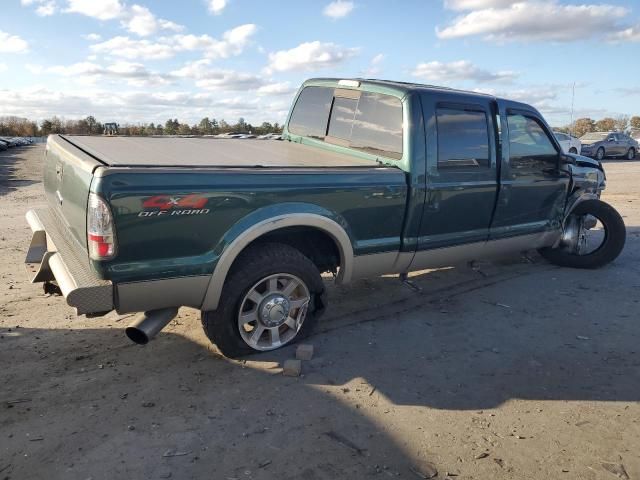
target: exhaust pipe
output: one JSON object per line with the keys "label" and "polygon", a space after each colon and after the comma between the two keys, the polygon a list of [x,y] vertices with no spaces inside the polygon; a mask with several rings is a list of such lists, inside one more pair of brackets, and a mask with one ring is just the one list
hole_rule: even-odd
{"label": "exhaust pipe", "polygon": [[172,307],[144,312],[139,314],[135,322],[126,327],[125,332],[126,336],[132,341],[137,344],[144,345],[154,338],[156,334],[160,332],[178,313],[178,307]]}

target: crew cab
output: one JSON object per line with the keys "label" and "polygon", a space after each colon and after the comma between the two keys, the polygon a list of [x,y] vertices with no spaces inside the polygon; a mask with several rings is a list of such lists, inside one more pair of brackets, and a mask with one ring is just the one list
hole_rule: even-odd
{"label": "crew cab", "polygon": [[606,176],[599,161],[564,152],[540,113],[529,105],[477,93],[392,81],[353,79],[311,79],[301,85],[285,124],[282,141],[104,136],[50,135],[46,146],[44,184],[49,208],[29,211],[26,218],[34,233],[26,261],[34,282],[44,282],[48,289],[58,289],[79,314],[94,316],[112,312],[142,312],[125,333],[136,343],[148,343],[174,316],[181,305],[200,309],[205,333],[225,355],[234,356],[277,348],[307,335],[328,303],[322,272],[333,272],[337,284],[385,274],[400,274],[520,251],[538,249],[549,261],[569,267],[596,268],[615,260],[625,244],[625,226],[618,212],[599,199]]}

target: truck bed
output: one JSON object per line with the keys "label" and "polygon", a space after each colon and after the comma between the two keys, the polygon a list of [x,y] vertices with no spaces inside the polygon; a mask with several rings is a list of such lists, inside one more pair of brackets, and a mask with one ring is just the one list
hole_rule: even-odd
{"label": "truck bed", "polygon": [[129,167],[265,167],[376,167],[375,163],[346,154],[342,154],[287,141],[244,139],[150,137],[92,136],[65,136],[61,137],[108,166]]}

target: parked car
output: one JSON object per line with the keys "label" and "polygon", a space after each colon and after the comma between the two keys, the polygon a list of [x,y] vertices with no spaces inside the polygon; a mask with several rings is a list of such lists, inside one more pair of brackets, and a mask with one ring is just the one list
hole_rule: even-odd
{"label": "parked car", "polygon": [[607,157],[623,157],[633,161],[638,151],[638,142],[622,132],[593,132],[588,133],[581,137],[582,147],[581,154],[583,155],[601,160]]}
{"label": "parked car", "polygon": [[269,134],[260,135],[256,138],[263,140],[281,140],[282,138],[283,137],[279,134],[275,133],[267,133]]}
{"label": "parked car", "polygon": [[560,132],[554,132],[555,136],[562,148],[565,153],[580,154],[581,150],[581,143],[579,139],[569,134],[564,133]]}
{"label": "parked car", "polygon": [[1,140],[0,141],[0,151],[4,151],[8,149],[9,148],[8,144]]}
{"label": "parked car", "polygon": [[13,139],[6,137],[0,137],[0,141],[1,140],[5,143],[6,143],[9,148],[17,146],[17,144]]}
{"label": "parked car", "polygon": [[534,249],[556,265],[594,269],[615,260],[625,245],[625,224],[615,209],[599,199],[606,182],[601,162],[563,151],[541,114],[529,105],[482,94],[393,81],[316,79],[305,82],[296,96],[280,142],[203,142],[198,139],[50,135],[44,162],[44,186],[49,208],[28,211],[27,220],[34,234],[25,260],[35,282],[46,282],[48,292],[57,287],[79,314],[102,315],[115,309],[118,313],[143,312],[125,332],[132,341],[145,344],[176,316],[179,306],[199,308],[205,333],[225,355],[234,356],[278,348],[308,334],[328,304],[322,272],[334,272],[337,284],[384,274],[397,274],[404,280],[408,272]]}

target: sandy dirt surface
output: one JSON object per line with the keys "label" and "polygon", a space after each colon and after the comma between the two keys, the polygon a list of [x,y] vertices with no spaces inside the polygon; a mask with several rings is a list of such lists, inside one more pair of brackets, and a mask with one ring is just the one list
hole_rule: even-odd
{"label": "sandy dirt surface", "polygon": [[285,479],[432,478],[471,479],[640,479],[640,162],[606,162],[609,184],[605,197],[624,215],[628,230],[627,245],[619,260],[597,272],[555,268],[534,254],[497,263],[486,263],[421,273],[412,278],[422,291],[415,291],[391,277],[362,281],[345,288],[331,288],[329,310],[308,342],[315,346],[315,359],[304,364],[302,378],[283,377],[280,364],[294,355],[294,346],[238,362],[219,357],[203,334],[197,311],[186,308],[150,345],[141,348],[127,341],[122,331],[131,318],[111,314],[100,319],[77,318],[61,297],[44,296],[40,286],[28,283],[22,264],[30,233],[23,216],[29,208],[44,205],[41,178],[42,146],[0,152],[0,479]]}

